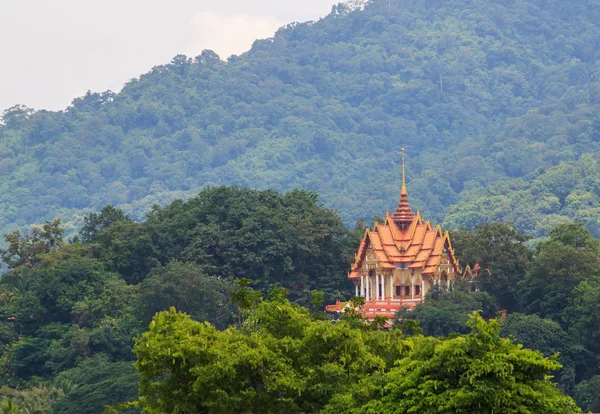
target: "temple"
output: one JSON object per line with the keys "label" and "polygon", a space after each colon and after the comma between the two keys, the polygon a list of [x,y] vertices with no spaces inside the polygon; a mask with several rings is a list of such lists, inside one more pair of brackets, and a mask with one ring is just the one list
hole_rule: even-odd
{"label": "temple", "polygon": [[[440,226],[435,227],[428,221],[424,221],[420,212],[414,213],[409,204],[405,181],[404,150],[402,148],[402,186],[399,205],[392,216],[387,211],[384,224],[375,223],[373,230],[367,229],[359,245],[349,276],[355,287],[355,295],[365,297],[365,304],[362,310],[365,317],[372,320],[376,315],[391,317],[402,307],[413,307],[424,298],[428,291],[435,286],[449,287],[453,279],[461,273],[453,251],[448,232],[441,230]],[[334,305],[327,306],[327,311],[343,312],[348,302],[338,302]]]}

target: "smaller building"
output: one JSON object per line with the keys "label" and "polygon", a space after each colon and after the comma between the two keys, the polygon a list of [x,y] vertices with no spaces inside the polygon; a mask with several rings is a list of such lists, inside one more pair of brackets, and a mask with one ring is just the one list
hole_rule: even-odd
{"label": "smaller building", "polygon": [[[405,182],[404,149],[402,149],[402,186],[399,205],[393,215],[386,211],[384,224],[375,223],[373,230],[367,229],[360,243],[349,276],[355,287],[355,295],[365,297],[365,304],[363,311],[365,317],[372,319],[377,315],[391,317],[402,307],[414,307],[418,302],[422,301],[429,290],[436,285],[449,287],[453,279],[460,274],[460,268],[455,258],[448,232],[441,229],[439,225],[434,227],[429,221],[424,221],[420,212],[414,214],[409,204]],[[334,305],[327,306],[328,311],[342,312],[347,303],[339,302]]]}

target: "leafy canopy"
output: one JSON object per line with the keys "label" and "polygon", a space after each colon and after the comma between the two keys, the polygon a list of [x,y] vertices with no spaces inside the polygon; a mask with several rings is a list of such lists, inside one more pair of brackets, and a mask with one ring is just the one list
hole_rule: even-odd
{"label": "leafy canopy", "polygon": [[500,327],[496,321],[486,322],[475,312],[468,322],[471,334],[449,338],[425,337],[421,335],[406,337],[398,330],[385,331],[368,329],[367,325],[351,326],[345,319],[335,323],[313,319],[307,310],[289,302],[281,289],[272,293],[270,300],[258,303],[239,329],[231,327],[220,332],[208,323],[195,322],[188,315],[172,310],[156,314],[148,331],[137,340],[135,350],[137,356],[136,367],[140,375],[140,398],[137,404],[147,413],[177,412],[186,413],[217,412],[449,412],[498,412],[502,411],[564,413],[580,412],[572,399],[563,395],[550,380],[549,373],[561,367],[554,358],[546,359],[537,351],[526,350],[500,336]]}

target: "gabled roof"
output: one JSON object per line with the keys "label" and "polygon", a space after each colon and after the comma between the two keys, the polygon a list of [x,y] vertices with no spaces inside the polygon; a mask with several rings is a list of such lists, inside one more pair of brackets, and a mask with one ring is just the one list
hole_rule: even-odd
{"label": "gabled roof", "polygon": [[[349,278],[356,278],[360,276],[359,271],[365,258],[366,252],[371,245],[378,261],[378,265],[387,269],[395,269],[397,265],[408,264],[409,269],[420,269],[422,274],[431,274],[435,272],[439,265],[445,250],[456,274],[460,272],[452,248],[448,232],[443,232],[439,225],[435,229],[429,221],[424,222],[420,211],[413,215],[410,221],[405,218],[409,215],[404,215],[401,222],[398,221],[387,211],[384,224],[376,223],[372,231],[367,229],[361,242]],[[404,193],[401,203],[406,202],[408,194]]]}
{"label": "gabled roof", "polygon": [[448,231],[443,232],[439,225],[435,229],[429,221],[425,222],[420,212],[413,213],[408,201],[408,195],[405,184],[404,163],[404,150],[402,150],[402,189],[398,206],[393,215],[386,211],[384,224],[375,223],[373,230],[366,229],[363,238],[360,243],[349,277],[358,278],[367,251],[371,245],[377,258],[378,266],[388,269],[394,269],[399,265],[407,265],[411,269],[420,269],[422,274],[431,274],[436,271],[445,252],[456,273],[461,273],[455,258]]}

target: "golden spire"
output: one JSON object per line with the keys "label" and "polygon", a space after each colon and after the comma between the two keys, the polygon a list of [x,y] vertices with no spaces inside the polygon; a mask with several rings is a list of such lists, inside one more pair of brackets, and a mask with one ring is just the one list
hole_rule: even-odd
{"label": "golden spire", "polygon": [[401,194],[407,194],[407,192],[405,180],[405,150],[406,149],[402,148],[402,187]]}
{"label": "golden spire", "polygon": [[394,220],[403,228],[407,227],[409,223],[411,223],[414,218],[414,215],[409,205],[405,179],[405,164],[404,155],[405,151],[402,147],[402,188],[400,196],[400,202],[393,216]]}

